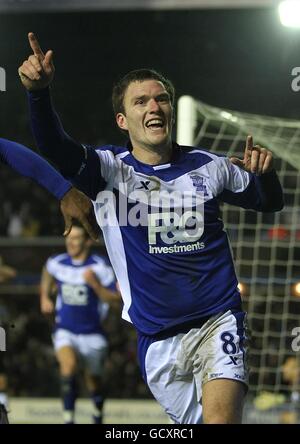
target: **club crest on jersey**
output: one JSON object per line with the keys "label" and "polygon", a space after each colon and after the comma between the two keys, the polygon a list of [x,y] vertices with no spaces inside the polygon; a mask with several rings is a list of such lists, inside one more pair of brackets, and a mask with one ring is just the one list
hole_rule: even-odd
{"label": "club crest on jersey", "polygon": [[197,192],[201,192],[205,195],[203,196],[208,196],[207,188],[204,182],[205,182],[205,179],[201,176],[195,174],[191,174],[190,177],[195,188]]}

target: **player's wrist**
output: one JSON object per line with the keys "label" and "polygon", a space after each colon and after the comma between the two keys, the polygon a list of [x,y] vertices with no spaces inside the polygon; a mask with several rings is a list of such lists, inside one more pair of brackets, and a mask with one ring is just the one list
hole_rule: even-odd
{"label": "player's wrist", "polygon": [[62,201],[67,198],[68,198],[67,194],[71,191],[75,189],[74,188],[70,182],[66,180],[65,180],[61,182],[60,186],[57,190],[56,193],[58,200]]}
{"label": "player's wrist", "polygon": [[30,98],[35,99],[40,99],[46,97],[48,97],[50,94],[50,85],[48,85],[44,87],[39,89],[27,89],[27,93]]}

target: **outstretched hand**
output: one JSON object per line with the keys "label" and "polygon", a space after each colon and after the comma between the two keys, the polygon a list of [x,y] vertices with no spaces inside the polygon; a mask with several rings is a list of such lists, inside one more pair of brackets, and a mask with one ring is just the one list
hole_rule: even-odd
{"label": "outstretched hand", "polygon": [[61,201],[60,205],[61,209],[65,222],[65,230],[63,234],[65,237],[69,234],[72,228],[73,222],[73,218],[79,221],[92,239],[98,242],[100,234],[100,229],[95,217],[93,206],[89,198],[75,188],[72,187],[64,196]]}
{"label": "outstretched hand", "polygon": [[233,164],[250,173],[250,172],[255,174],[259,176],[259,175],[270,172],[273,168],[273,157],[272,152],[258,145],[253,146],[253,139],[250,135],[247,137],[243,160],[235,157],[231,157],[230,160]]}
{"label": "outstretched hand", "polygon": [[30,91],[39,90],[45,88],[52,82],[54,75],[55,70],[53,62],[53,51],[49,50],[44,54],[34,33],[30,32],[28,36],[29,43],[33,52],[33,54],[29,56],[29,58],[23,62],[23,64],[19,67],[18,72],[22,83],[26,89]]}

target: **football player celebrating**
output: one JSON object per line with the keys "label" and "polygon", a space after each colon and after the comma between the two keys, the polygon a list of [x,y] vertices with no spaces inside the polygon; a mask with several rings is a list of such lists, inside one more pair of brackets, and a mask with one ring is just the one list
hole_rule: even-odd
{"label": "football player celebrating", "polygon": [[[42,153],[56,164],[60,171],[93,200],[97,219],[102,228],[107,250],[119,284],[124,302],[123,317],[134,324],[138,332],[138,353],[143,376],[154,396],[175,423],[240,423],[247,386],[245,319],[228,239],[219,215],[218,200],[258,211],[280,211],[283,206],[282,189],[273,166],[272,152],[253,143],[252,137],[248,135],[243,159],[219,156],[199,148],[180,146],[171,140],[174,117],[174,87],[170,81],[154,70],[142,69],[131,71],[114,85],[112,98],[116,122],[119,128],[128,135],[129,141],[126,147],[107,145],[95,149],[78,143],[66,134],[51,102],[49,86],[54,76],[53,51],[43,53],[34,34],[30,32],[29,41],[33,52],[19,69],[20,80],[29,92],[31,122],[37,144]],[[177,197],[188,192],[190,206],[180,214],[179,210],[183,205],[185,196]],[[169,195],[172,206],[165,205],[164,198]],[[203,205],[195,205],[198,197]]]}

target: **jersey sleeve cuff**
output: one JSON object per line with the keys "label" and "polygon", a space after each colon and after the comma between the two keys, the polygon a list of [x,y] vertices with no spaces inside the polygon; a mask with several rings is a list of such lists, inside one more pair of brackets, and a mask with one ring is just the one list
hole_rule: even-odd
{"label": "jersey sleeve cuff", "polygon": [[63,180],[60,183],[57,188],[53,193],[55,197],[59,200],[61,200],[65,195],[72,187],[72,185],[69,181]]}
{"label": "jersey sleeve cuff", "polygon": [[40,90],[32,91],[27,91],[28,98],[34,101],[37,101],[43,98],[49,97],[50,95],[50,89],[48,85],[47,87]]}

